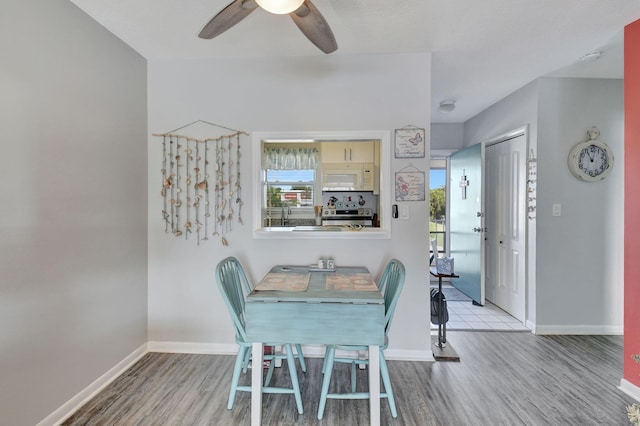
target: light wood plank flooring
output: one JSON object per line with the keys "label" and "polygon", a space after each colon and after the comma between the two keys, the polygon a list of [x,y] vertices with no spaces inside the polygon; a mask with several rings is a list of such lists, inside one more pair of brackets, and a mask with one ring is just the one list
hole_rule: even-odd
{"label": "light wood plank flooring", "polygon": [[[622,336],[537,336],[527,333],[499,332],[450,332],[447,338],[461,357],[461,362],[422,362],[388,361],[398,407],[398,419],[391,418],[386,399],[381,401],[382,425],[627,425],[626,408],[634,400],[617,389],[622,373]],[[250,425],[250,393],[238,393],[233,411],[226,408],[234,356],[150,353],[62,424],[72,425]],[[369,423],[368,400],[329,400],[323,421],[317,421],[316,417],[321,379],[321,359],[307,359],[308,373],[299,373],[305,413],[297,414],[293,395],[263,395],[263,425],[365,425]],[[348,387],[348,365],[338,365],[334,371],[333,390],[337,390],[336,377],[341,387]],[[289,385],[287,368],[277,370],[277,383]],[[359,385],[366,386],[366,371],[359,371]],[[249,382],[250,372],[243,380]]]}

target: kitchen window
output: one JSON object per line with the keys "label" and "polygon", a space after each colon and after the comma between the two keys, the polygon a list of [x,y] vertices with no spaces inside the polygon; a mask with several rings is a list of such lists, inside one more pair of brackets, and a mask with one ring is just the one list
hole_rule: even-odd
{"label": "kitchen window", "polygon": [[277,207],[310,207],[314,205],[314,194],[316,170],[279,170],[267,169],[265,172],[265,183],[266,193],[264,198],[266,203],[264,207],[268,208]]}

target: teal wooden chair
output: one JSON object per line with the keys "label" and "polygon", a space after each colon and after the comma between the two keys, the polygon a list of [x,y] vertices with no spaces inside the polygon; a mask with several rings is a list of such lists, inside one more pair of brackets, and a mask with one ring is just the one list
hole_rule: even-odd
{"label": "teal wooden chair", "polygon": [[[327,399],[368,399],[370,396],[369,392],[356,392],[356,366],[362,364],[368,364],[368,359],[363,359],[347,357],[335,357],[336,350],[347,351],[368,351],[368,346],[329,345],[326,349],[322,371],[324,375],[317,418],[322,419]],[[384,387],[384,391],[379,396],[387,398],[392,416],[397,418],[397,412],[390,379],[385,357],[383,352],[388,346],[388,335],[396,306],[405,280],[405,267],[398,259],[391,259],[385,268],[378,287],[384,291],[385,314],[385,342],[380,348],[380,372]],[[335,362],[347,363],[351,364],[351,393],[328,393],[333,367]]]}
{"label": "teal wooden chair", "polygon": [[[248,341],[246,333],[245,302],[243,291],[248,285],[245,274],[241,265],[237,259],[230,257],[223,260],[217,265],[215,273],[217,284],[224,301],[228,308],[235,330],[235,340],[239,347],[234,367],[227,409],[233,409],[236,393],[240,391],[251,392],[251,386],[239,386],[239,379],[242,370],[246,371],[252,347],[252,342]],[[285,350],[285,354],[277,354],[265,355],[263,359],[271,361],[264,384],[263,393],[294,394],[298,411],[301,415],[303,411],[302,401],[292,345],[287,343],[266,343],[270,346],[281,345]],[[269,385],[277,359],[286,359],[292,383],[292,388],[273,387]],[[253,366],[253,368],[262,368],[262,366]]]}
{"label": "teal wooden chair", "polygon": [[[227,257],[219,263],[225,266],[220,267],[225,270],[230,279],[234,281],[243,291],[243,299],[253,290],[242,265],[238,259],[234,257]],[[300,344],[295,344],[296,354],[303,372],[307,371],[304,355]],[[243,373],[247,372],[250,362],[251,352],[250,350],[246,352],[245,358],[243,361]],[[271,374],[267,377],[271,379]],[[269,373],[273,372],[270,368]],[[242,306],[244,308],[244,302]]]}

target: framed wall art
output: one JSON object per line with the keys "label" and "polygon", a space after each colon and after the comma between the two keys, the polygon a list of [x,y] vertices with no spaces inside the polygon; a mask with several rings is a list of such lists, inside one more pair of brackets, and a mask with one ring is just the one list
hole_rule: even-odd
{"label": "framed wall art", "polygon": [[425,201],[426,197],[425,184],[425,173],[421,171],[400,171],[395,173],[395,201]]}
{"label": "framed wall art", "polygon": [[416,127],[407,127],[395,130],[395,158],[425,158],[425,129]]}

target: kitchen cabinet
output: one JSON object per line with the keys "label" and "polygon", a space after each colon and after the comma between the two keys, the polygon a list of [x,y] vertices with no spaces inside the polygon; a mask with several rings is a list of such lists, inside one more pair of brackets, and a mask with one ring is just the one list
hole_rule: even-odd
{"label": "kitchen cabinet", "polygon": [[321,142],[321,158],[322,163],[375,163],[375,145],[374,141],[363,141],[333,142]]}

